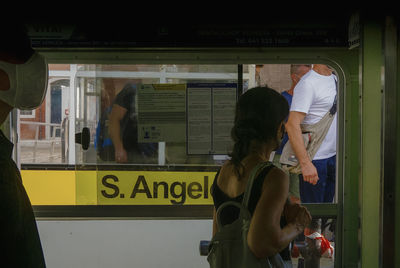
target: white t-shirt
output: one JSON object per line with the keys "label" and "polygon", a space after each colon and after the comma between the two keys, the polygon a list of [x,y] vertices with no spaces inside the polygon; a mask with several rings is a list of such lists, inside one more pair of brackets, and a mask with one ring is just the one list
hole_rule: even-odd
{"label": "white t-shirt", "polygon": [[[335,80],[336,78],[333,74],[329,76],[321,75],[313,70],[311,70],[303,76],[294,89],[294,92],[290,110],[291,111],[306,113],[306,115],[302,123],[307,124],[315,124],[331,109],[336,95],[336,85]],[[326,136],[315,156],[313,160],[325,159],[336,155],[336,148],[337,112]]]}

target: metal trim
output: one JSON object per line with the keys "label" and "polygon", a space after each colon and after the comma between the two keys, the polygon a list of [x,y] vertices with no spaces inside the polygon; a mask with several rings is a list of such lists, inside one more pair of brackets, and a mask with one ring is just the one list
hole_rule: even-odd
{"label": "metal trim", "polygon": [[103,165],[99,164],[87,165],[69,165],[57,164],[53,165],[41,164],[21,164],[21,170],[59,170],[94,171],[98,170],[101,171],[107,170],[114,171],[174,171],[197,172],[217,172],[221,166],[207,165],[202,166],[194,165],[133,165],[125,164],[127,165],[119,164],[109,164]]}
{"label": "metal trim", "polygon": [[[127,218],[144,219],[148,218],[157,219],[164,219],[168,218],[179,219],[212,219],[213,215],[213,205],[87,205],[67,206],[69,205],[51,206],[42,205],[38,206],[33,206],[35,216],[37,220],[62,219],[70,220],[77,219],[116,219]],[[335,204],[304,204],[313,216],[314,217],[318,217],[337,218],[338,212],[338,206]]]}
{"label": "metal trim", "polygon": [[383,183],[382,188],[383,192],[381,198],[382,205],[381,210],[382,216],[381,231],[382,235],[380,248],[382,257],[382,267],[395,267],[395,228],[395,212],[396,188],[397,159],[396,150],[392,149],[397,147],[397,139],[398,135],[397,124],[397,84],[397,27],[392,17],[387,17],[385,23],[385,28],[383,40],[384,58],[384,67],[382,117],[382,143],[381,174]]}
{"label": "metal trim", "polygon": [[39,220],[57,219],[64,218],[69,220],[76,219],[114,219],[129,218],[144,219],[148,218],[157,219],[164,219],[168,218],[181,219],[208,219],[212,218],[213,212],[213,205],[180,205],[171,206],[153,205],[116,205],[79,205],[77,206],[33,206],[35,217]]}

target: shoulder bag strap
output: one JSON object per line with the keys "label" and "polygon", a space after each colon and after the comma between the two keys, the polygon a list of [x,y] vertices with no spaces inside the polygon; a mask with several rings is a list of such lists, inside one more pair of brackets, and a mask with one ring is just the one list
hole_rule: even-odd
{"label": "shoulder bag strap", "polygon": [[336,76],[333,78],[335,79],[336,93],[335,97],[334,102],[329,112],[330,112],[331,115],[334,115],[336,113],[337,109],[337,94],[338,82]]}

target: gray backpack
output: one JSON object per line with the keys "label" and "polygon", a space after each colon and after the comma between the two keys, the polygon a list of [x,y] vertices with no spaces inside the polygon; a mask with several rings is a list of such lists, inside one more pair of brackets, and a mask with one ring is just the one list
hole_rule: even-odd
{"label": "gray backpack", "polygon": [[[269,162],[265,162],[257,165],[252,171],[248,180],[242,203],[240,203],[233,201],[228,201],[222,204],[218,209],[216,213],[216,219],[218,227],[218,230],[212,239],[209,246],[209,253],[207,259],[211,268],[250,268],[255,267],[260,268],[269,267],[286,267],[280,255],[276,254],[275,256],[263,259],[257,258],[251,251],[248,246],[247,237],[251,219],[250,213],[248,209],[248,204],[253,183],[256,176],[263,169],[272,164]],[[220,217],[221,211],[228,206],[234,206],[240,209],[239,217],[233,223],[224,225],[221,224]]]}

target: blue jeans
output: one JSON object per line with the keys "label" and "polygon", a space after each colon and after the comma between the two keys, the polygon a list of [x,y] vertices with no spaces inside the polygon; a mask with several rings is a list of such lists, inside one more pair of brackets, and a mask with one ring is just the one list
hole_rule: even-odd
{"label": "blue jeans", "polygon": [[313,185],[309,183],[304,181],[301,173],[299,176],[299,187],[300,193],[301,203],[332,203],[334,198],[335,192],[336,170],[336,155],[326,159],[316,160],[312,161],[317,170],[319,179],[316,185]]}

